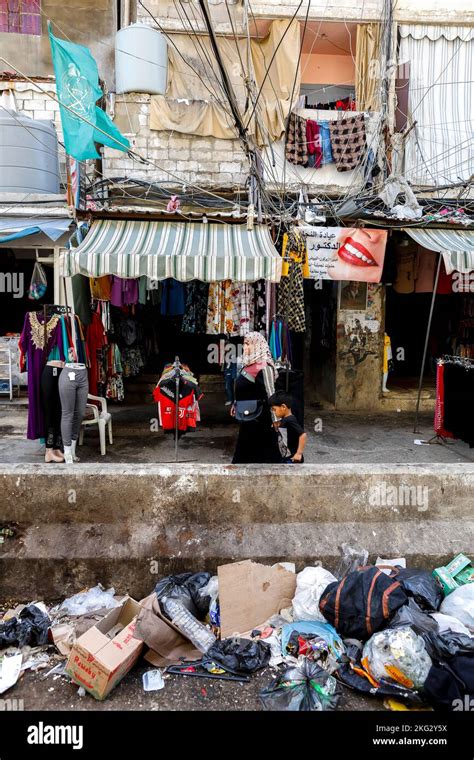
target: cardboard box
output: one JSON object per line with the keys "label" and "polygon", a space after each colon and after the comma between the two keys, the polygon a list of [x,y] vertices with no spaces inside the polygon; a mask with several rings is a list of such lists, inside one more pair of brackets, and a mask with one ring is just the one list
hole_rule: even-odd
{"label": "cardboard box", "polygon": [[436,568],[432,573],[435,578],[441,587],[446,596],[459,587],[467,583],[474,582],[474,569],[469,558],[465,555],[461,553],[455,557],[444,567]]}
{"label": "cardboard box", "polygon": [[[140,603],[126,596],[121,607],[117,607],[107,614],[104,618],[78,638],[71,650],[65,670],[77,684],[83,687],[99,700],[103,700],[115,686],[135,664],[143,647],[143,642],[134,637],[137,616],[141,610]],[[113,634],[120,626],[121,630],[111,639]]]}
{"label": "cardboard box", "polygon": [[281,609],[290,606],[296,590],[296,575],[280,565],[268,566],[247,560],[218,567],[221,639],[236,634],[244,634],[264,623],[273,615],[279,613]]}

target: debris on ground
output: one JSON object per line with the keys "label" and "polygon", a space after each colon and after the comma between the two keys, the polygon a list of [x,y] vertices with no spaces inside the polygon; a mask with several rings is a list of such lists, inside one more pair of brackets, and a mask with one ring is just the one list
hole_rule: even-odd
{"label": "debris on ground", "polygon": [[153,691],[161,690],[165,685],[163,678],[162,671],[157,669],[146,671],[143,675],[142,679],[143,685],[143,689],[148,692]]}
{"label": "debris on ground", "polygon": [[334,677],[313,662],[302,656],[297,665],[287,669],[280,675],[265,689],[259,694],[264,710],[287,711],[319,711],[334,710],[337,706],[342,689]]}
{"label": "debris on ground", "polygon": [[21,670],[22,658],[21,652],[14,652],[10,654],[4,653],[0,660],[0,694],[2,694],[15,685],[20,675]]}
{"label": "debris on ground", "polygon": [[105,590],[100,584],[90,589],[85,590],[64,600],[57,610],[53,610],[59,618],[66,615],[79,616],[99,610],[108,610],[120,606],[120,602],[115,597],[115,592],[114,588]]}
{"label": "debris on ground", "polygon": [[48,641],[48,631],[50,627],[50,620],[48,616],[40,606],[34,604],[30,604],[22,609],[17,616],[9,617],[6,621],[0,624],[0,649],[9,646],[16,646],[21,647],[25,645],[37,646],[46,644]]}
{"label": "debris on ground", "polygon": [[[142,689],[150,693],[164,688],[166,680],[173,676],[233,682],[240,687],[273,671],[271,681],[259,692],[263,710],[318,711],[335,710],[344,691],[382,698],[387,710],[453,709],[453,701],[474,694],[474,583],[471,560],[462,553],[432,572],[407,566],[404,558],[377,558],[377,565],[370,565],[367,550],[343,543],[339,565],[334,574],[316,562],[297,573],[292,562],[268,566],[248,560],[219,566],[216,575],[206,572],[189,572],[163,577],[147,597],[139,601],[127,596],[117,597],[114,589],[97,585],[82,591],[50,609],[42,602],[17,605],[13,601],[0,620],[0,694],[12,687],[29,672],[44,671],[40,677],[49,693],[55,689],[47,683],[63,678],[75,684],[81,697],[90,694],[102,701],[141,659],[153,667],[142,674]],[[191,694],[207,698],[209,692],[204,686]]]}

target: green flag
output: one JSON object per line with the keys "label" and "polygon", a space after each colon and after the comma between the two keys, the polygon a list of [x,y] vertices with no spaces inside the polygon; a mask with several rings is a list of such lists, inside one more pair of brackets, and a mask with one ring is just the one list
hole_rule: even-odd
{"label": "green flag", "polygon": [[94,145],[95,142],[106,145],[118,150],[126,151],[131,147],[128,141],[119,131],[105,112],[96,105],[96,101],[100,99],[103,94],[99,84],[98,69],[95,61],[90,52],[86,47],[53,36],[49,25],[49,33],[55,77],[65,144],[67,153],[78,160],[100,158]]}

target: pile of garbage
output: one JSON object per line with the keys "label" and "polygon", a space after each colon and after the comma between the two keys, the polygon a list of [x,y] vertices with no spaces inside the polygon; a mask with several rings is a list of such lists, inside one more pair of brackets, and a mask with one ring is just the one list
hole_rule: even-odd
{"label": "pile of garbage", "polygon": [[274,677],[259,695],[264,710],[323,711],[336,709],[344,689],[384,698],[389,709],[459,709],[474,693],[474,569],[469,558],[461,553],[444,567],[429,571],[405,567],[404,559],[379,559],[370,566],[367,552],[343,544],[341,561],[334,575],[318,563],[297,573],[292,562],[266,566],[249,560],[220,566],[215,577],[206,572],[177,574],[161,578],[150,595],[138,602],[128,596],[120,598],[99,586],[81,592],[48,610],[41,601],[7,611],[0,623],[0,694],[13,686],[26,669],[50,668],[47,674],[66,677],[97,699],[104,699],[142,657],[153,668],[143,673],[143,687],[147,692],[163,688],[168,675],[248,682],[256,671],[271,667]]}

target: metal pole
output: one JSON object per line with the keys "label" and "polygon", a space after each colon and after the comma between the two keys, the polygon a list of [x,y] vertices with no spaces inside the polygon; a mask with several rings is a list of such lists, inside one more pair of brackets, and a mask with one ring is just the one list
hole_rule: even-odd
{"label": "metal pole", "polygon": [[430,333],[435,301],[442,259],[442,253],[439,251],[439,256],[435,279],[428,321],[422,362],[421,365],[417,401],[416,406],[414,427],[413,432],[415,433],[419,433],[418,427],[419,411],[420,402],[424,371]]}
{"label": "metal pole", "polygon": [[179,357],[176,356],[175,359],[175,462],[179,461],[178,460],[178,435],[179,413],[179,382],[180,378],[179,361]]}

